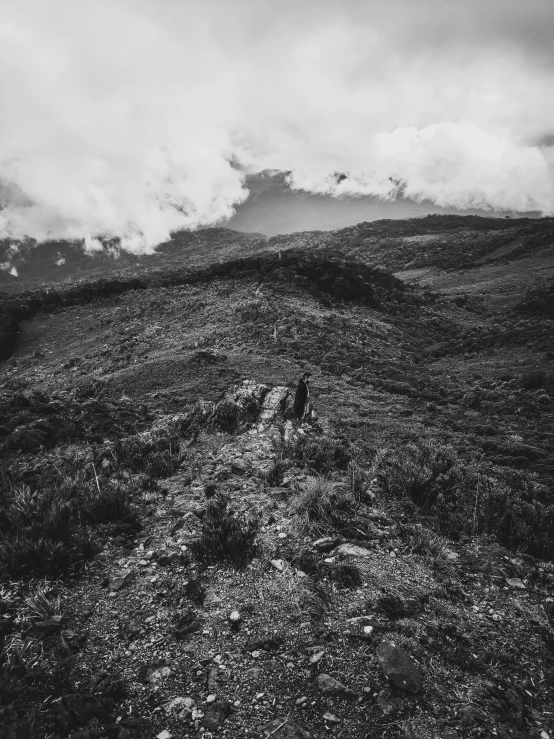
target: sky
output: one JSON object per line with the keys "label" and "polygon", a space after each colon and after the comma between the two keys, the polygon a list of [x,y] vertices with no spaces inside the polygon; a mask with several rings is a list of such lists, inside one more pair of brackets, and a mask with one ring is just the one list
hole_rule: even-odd
{"label": "sky", "polygon": [[0,238],[83,239],[88,250],[99,248],[99,237],[120,237],[123,248],[145,254],[177,230],[225,223],[248,197],[248,178],[267,171],[284,172],[291,191],[341,198],[373,197],[384,202],[400,198],[450,208],[554,214],[554,4],[546,0],[234,0],[0,0]]}

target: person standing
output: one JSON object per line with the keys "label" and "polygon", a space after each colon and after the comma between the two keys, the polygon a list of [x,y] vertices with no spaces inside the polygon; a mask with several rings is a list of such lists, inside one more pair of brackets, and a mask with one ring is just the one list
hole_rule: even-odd
{"label": "person standing", "polygon": [[296,391],[293,409],[295,418],[296,418],[298,425],[301,425],[305,416],[307,410],[309,394],[309,386],[311,373],[305,372],[299,382]]}

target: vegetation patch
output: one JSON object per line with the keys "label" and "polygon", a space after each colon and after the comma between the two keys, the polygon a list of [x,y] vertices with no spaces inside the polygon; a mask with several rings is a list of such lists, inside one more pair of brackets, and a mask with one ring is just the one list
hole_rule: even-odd
{"label": "vegetation patch", "polygon": [[0,494],[0,531],[3,536],[0,545],[0,576],[39,577],[56,577],[74,571],[101,551],[101,540],[105,534],[132,535],[140,529],[140,520],[129,489],[120,482],[103,480],[101,489],[96,483],[81,476],[80,479],[72,478],[37,481],[33,484],[13,485],[5,482]]}
{"label": "vegetation patch", "polygon": [[252,516],[241,515],[233,511],[228,504],[228,500],[222,493],[218,493],[215,497],[209,500],[206,509],[202,524],[202,530],[200,538],[191,544],[191,549],[197,560],[205,564],[224,563],[239,568],[246,566],[256,554],[256,541],[260,526],[259,519]]}
{"label": "vegetation patch", "polygon": [[[384,458],[379,477],[383,493],[402,499],[408,499],[425,511],[434,515],[440,532],[456,540],[463,534],[474,536],[486,534],[495,536],[499,542],[514,550],[518,549],[538,557],[549,558],[554,557],[554,505],[551,494],[547,488],[534,485],[530,479],[522,473],[513,472],[500,479],[488,475],[477,465],[467,465],[461,462],[452,449],[432,442],[426,442],[420,445],[411,445]],[[423,539],[420,546],[425,546]]]}

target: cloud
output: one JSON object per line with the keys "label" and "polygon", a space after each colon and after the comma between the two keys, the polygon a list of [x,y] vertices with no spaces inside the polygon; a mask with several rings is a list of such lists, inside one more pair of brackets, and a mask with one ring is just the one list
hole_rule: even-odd
{"label": "cloud", "polygon": [[287,171],[291,188],[343,197],[373,195],[386,199],[398,194],[448,207],[554,212],[554,54],[551,43],[554,21],[550,0],[500,1],[389,0],[385,1],[291,0],[93,0],[3,0],[0,44],[0,237],[82,239],[92,252],[102,236],[122,238],[122,247],[135,252],[149,252],[175,230],[224,222],[247,196],[246,175],[267,170]]}

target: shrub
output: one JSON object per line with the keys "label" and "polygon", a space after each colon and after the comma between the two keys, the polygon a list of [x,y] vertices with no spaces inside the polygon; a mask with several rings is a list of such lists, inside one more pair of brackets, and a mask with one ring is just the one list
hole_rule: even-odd
{"label": "shrub", "polygon": [[320,474],[328,474],[334,469],[346,469],[351,460],[351,456],[347,444],[324,436],[316,439],[307,439],[301,448],[301,458],[304,465]]}
{"label": "shrub", "polygon": [[543,370],[535,370],[537,371],[532,371],[522,374],[519,381],[522,388],[527,390],[544,389],[549,389],[554,387],[554,372],[546,372]]}
{"label": "shrub", "polygon": [[433,448],[427,443],[419,447],[412,445],[398,454],[387,457],[379,476],[384,491],[397,497],[407,498],[436,516],[439,532],[454,539],[463,534],[475,536],[483,534],[494,535],[501,544],[513,549],[518,549],[541,558],[554,558],[554,508],[551,491],[535,488],[525,473],[512,473],[501,481],[485,474],[478,466],[462,464],[449,449],[439,447]]}
{"label": "shrub", "polygon": [[133,473],[144,473],[153,478],[163,478],[173,475],[179,468],[183,460],[183,455],[180,448],[180,438],[176,435],[171,435],[158,438],[145,438],[138,435],[117,441],[109,452],[103,448],[96,453],[95,463],[106,459],[116,467],[123,468]]}
{"label": "shrub", "polygon": [[260,524],[257,518],[237,514],[228,507],[228,500],[223,494],[219,493],[208,502],[206,513],[203,519],[201,536],[197,541],[192,543],[191,548],[198,561],[208,564],[218,562],[227,563],[239,568],[245,566],[256,554],[256,539],[258,535]]}
{"label": "shrub", "polygon": [[239,423],[240,407],[235,403],[229,400],[224,399],[216,405],[210,424],[215,429],[228,433],[232,433],[236,431]]}
{"label": "shrub", "polygon": [[392,457],[388,457],[384,463],[380,475],[383,491],[395,497],[402,498],[409,497],[418,507],[431,508],[435,504],[440,493],[455,488],[463,471],[457,464],[456,456],[451,449],[429,442],[425,442],[419,447],[412,444]]}

